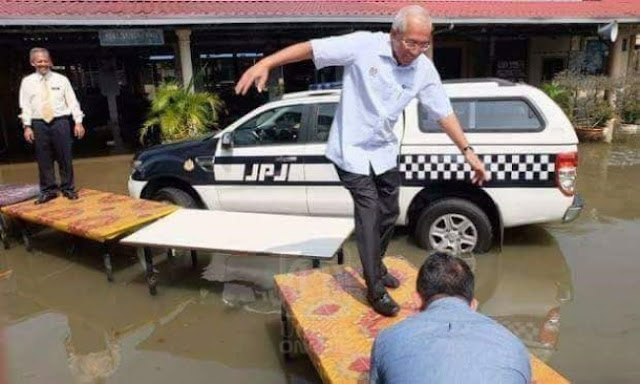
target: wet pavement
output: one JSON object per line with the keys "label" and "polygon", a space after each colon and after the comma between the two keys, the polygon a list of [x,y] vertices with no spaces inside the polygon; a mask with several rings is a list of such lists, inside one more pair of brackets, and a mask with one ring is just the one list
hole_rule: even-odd
{"label": "wet pavement", "polygon": [[[303,354],[286,363],[280,355],[280,328],[279,303],[272,290],[272,274],[311,267],[309,261],[206,255],[200,258],[200,270],[191,270],[189,256],[170,264],[159,254],[160,295],[150,298],[136,252],[128,248],[117,249],[114,259],[115,283],[107,284],[98,245],[82,241],[74,255],[67,254],[65,236],[46,229],[34,237],[35,252],[29,254],[14,237],[11,249],[0,252],[0,265],[13,273],[0,280],[10,383],[313,383],[321,382],[309,360]],[[614,144],[583,144],[580,148],[579,190],[587,202],[582,215],[575,223],[530,226],[508,230],[502,252],[496,251],[469,259],[477,275],[477,295],[483,312],[493,317],[516,333],[534,353],[575,383],[640,383],[640,278],[640,135],[618,137]],[[76,160],[75,169],[79,186],[125,194],[130,156]],[[20,164],[0,167],[0,183],[37,181],[35,164]],[[402,255],[418,265],[426,255],[400,230],[390,247],[389,254]],[[354,242],[346,245],[346,263],[358,264]]]}

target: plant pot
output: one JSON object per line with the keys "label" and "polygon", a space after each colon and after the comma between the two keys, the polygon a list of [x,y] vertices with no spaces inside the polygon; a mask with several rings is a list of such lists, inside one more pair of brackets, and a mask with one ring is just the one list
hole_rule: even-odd
{"label": "plant pot", "polygon": [[640,124],[629,124],[621,123],[619,127],[619,132],[626,134],[633,134],[640,133]]}
{"label": "plant pot", "polygon": [[604,127],[596,127],[594,128],[590,127],[586,127],[574,126],[577,135],[580,142],[585,142],[602,141],[604,138]]}

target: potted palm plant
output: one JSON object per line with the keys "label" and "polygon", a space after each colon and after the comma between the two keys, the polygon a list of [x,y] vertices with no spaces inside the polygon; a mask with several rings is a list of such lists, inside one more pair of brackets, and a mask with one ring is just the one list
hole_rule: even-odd
{"label": "potted palm plant", "polygon": [[628,76],[623,79],[616,95],[616,106],[618,117],[620,124],[619,128],[622,133],[635,133],[640,132],[640,75],[631,75],[633,76]]}
{"label": "potted palm plant", "polygon": [[160,85],[151,103],[151,107],[146,120],[141,127],[140,139],[143,143],[152,132],[159,136],[160,142],[171,142],[198,137],[217,127],[220,114],[224,109],[224,103],[217,94],[194,90],[193,79],[187,87],[175,81],[166,82]]}
{"label": "potted palm plant", "polygon": [[572,123],[578,137],[582,141],[598,141],[604,138],[605,129],[614,115],[614,109],[607,99],[608,92],[612,92],[614,87],[611,80],[605,76],[586,75],[574,70],[568,70],[560,73],[553,80],[563,92],[558,96],[562,102],[561,106]]}
{"label": "potted palm plant", "polygon": [[569,91],[556,81],[551,81],[553,82],[543,84],[541,89],[566,112],[569,104]]}

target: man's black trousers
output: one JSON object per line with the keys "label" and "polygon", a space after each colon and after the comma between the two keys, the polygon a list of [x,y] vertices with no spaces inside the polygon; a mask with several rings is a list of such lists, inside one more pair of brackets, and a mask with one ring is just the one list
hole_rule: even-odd
{"label": "man's black trousers", "polygon": [[[74,177],[72,163],[72,140],[70,128],[70,120],[68,116],[54,118],[49,124],[42,120],[33,120],[32,123],[35,139],[35,153],[39,171],[40,193],[54,193],[59,189],[62,191],[74,191]],[[56,182],[54,168],[54,160],[58,163],[60,178],[60,188]]]}
{"label": "man's black trousers", "polygon": [[343,185],[350,193],[354,201],[355,229],[358,250],[363,268],[363,272],[369,294],[373,299],[381,296],[385,291],[381,278],[387,271],[382,260],[393,234],[394,227],[399,214],[399,198],[400,174],[397,168],[392,169],[382,174],[376,176],[372,169],[368,176],[348,172],[336,167],[338,174]]}

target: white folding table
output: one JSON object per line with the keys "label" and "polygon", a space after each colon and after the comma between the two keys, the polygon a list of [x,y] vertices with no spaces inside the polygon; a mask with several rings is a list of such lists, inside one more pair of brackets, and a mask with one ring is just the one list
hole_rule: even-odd
{"label": "white folding table", "polygon": [[328,260],[337,255],[339,264],[343,263],[342,245],[354,230],[354,222],[352,218],[342,218],[250,213],[186,209],[182,209],[158,220],[121,240],[122,244],[144,247],[147,280],[151,294],[156,295],[157,278],[154,276],[152,255],[150,247],[159,248],[190,250],[194,267],[197,262],[197,251],[220,251],[235,254],[252,254],[272,256],[299,257],[311,258],[313,267],[318,267],[321,260]]}

